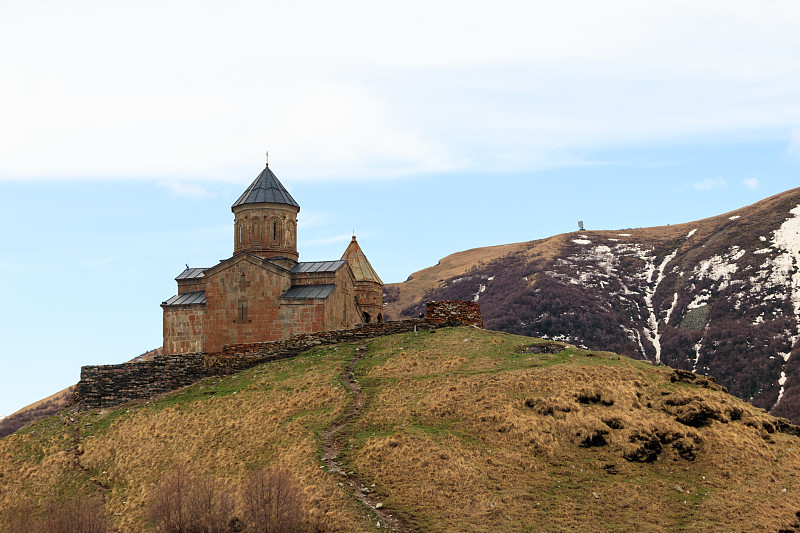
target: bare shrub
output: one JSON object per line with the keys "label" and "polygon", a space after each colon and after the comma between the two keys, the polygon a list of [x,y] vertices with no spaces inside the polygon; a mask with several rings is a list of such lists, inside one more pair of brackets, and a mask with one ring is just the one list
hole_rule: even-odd
{"label": "bare shrub", "polygon": [[286,468],[270,467],[255,471],[246,481],[243,488],[242,500],[244,505],[244,513],[248,532],[273,533],[292,533],[304,529],[303,500],[301,492],[294,482],[291,474]]}
{"label": "bare shrub", "polygon": [[206,475],[195,475],[183,464],[179,464],[167,473],[151,495],[149,507],[149,517],[158,533],[225,533],[231,530],[230,526],[233,522],[233,504],[227,486]]}
{"label": "bare shrub", "polygon": [[29,504],[24,504],[18,507],[11,512],[4,530],[9,533],[104,533],[108,531],[103,500],[98,496],[89,497],[80,495],[65,501],[50,500],[43,514],[37,514],[35,508]]}
{"label": "bare shrub", "polygon": [[2,530],[5,533],[37,533],[36,515],[34,507],[27,502],[19,505],[9,511],[6,517],[6,521]]}
{"label": "bare shrub", "polygon": [[59,503],[51,502],[38,530],[43,532],[54,533],[103,533],[107,532],[107,526],[104,505],[101,498],[97,496],[93,497],[79,496],[64,502]]}

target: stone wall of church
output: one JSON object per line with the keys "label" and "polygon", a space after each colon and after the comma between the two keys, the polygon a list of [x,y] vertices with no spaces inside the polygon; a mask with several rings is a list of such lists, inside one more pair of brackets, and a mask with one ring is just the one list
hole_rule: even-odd
{"label": "stone wall of church", "polygon": [[297,248],[297,215],[299,208],[284,204],[246,204],[234,208],[234,255],[243,252],[249,252],[262,257],[285,256],[297,261],[298,257]]}
{"label": "stone wall of church", "polygon": [[354,277],[350,268],[341,268],[335,272],[336,278],[335,283],[337,287],[335,291],[328,297],[326,304],[326,314],[325,319],[326,327],[319,331],[344,329],[348,329],[364,322],[363,318],[358,308]]}
{"label": "stone wall of church", "polygon": [[205,289],[205,278],[202,277],[198,278],[177,280],[178,291],[178,295],[203,290]]}
{"label": "stone wall of church", "polygon": [[163,323],[164,341],[163,352],[169,354],[181,354],[202,352],[206,349],[204,341],[205,333],[206,306],[201,304],[173,306],[164,307],[163,316]]}
{"label": "stone wall of church", "polygon": [[282,274],[276,271],[253,264],[247,258],[206,278],[207,319],[206,324],[206,352],[218,352],[227,344],[281,339],[284,323],[279,314],[279,296],[291,286],[289,273]]}
{"label": "stone wall of church", "polygon": [[375,282],[367,281],[356,282],[356,296],[363,311],[369,314],[369,321],[374,322],[379,321],[379,316],[382,321],[383,305],[383,285]]}
{"label": "stone wall of church", "polygon": [[310,333],[318,331],[322,331],[326,329],[325,320],[325,310],[326,300],[320,299],[281,299],[280,304],[279,315],[281,339],[286,339],[293,335]]}

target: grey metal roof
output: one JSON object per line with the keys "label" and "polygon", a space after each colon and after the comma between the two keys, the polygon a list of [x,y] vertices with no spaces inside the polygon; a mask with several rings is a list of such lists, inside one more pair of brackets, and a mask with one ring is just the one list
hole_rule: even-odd
{"label": "grey metal roof", "polygon": [[167,306],[189,305],[194,304],[206,304],[206,295],[205,291],[196,291],[192,292],[174,296],[161,304]]}
{"label": "grey metal roof", "polygon": [[334,272],[344,265],[346,261],[340,260],[335,261],[302,262],[299,262],[291,268],[291,273],[327,272]]}
{"label": "grey metal roof", "polygon": [[328,297],[335,289],[337,285],[326,284],[324,285],[299,285],[291,286],[286,292],[281,295],[281,298],[314,298],[323,299]]}
{"label": "grey metal roof", "polygon": [[207,268],[187,268],[174,279],[178,280],[189,279],[194,279],[204,277],[204,272]]}
{"label": "grey metal roof", "polygon": [[288,204],[299,208],[299,205],[292,197],[279,181],[272,171],[267,166],[258,176],[233,205],[232,208],[245,204],[258,203],[267,203]]}

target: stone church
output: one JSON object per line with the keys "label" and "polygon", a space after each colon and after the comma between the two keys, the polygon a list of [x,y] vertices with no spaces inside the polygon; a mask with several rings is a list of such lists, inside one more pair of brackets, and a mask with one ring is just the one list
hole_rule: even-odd
{"label": "stone church", "polygon": [[297,334],[351,328],[358,324],[383,320],[383,285],[354,237],[339,261],[298,262],[297,241],[297,217],[300,207],[267,166],[233,205],[234,221],[234,255],[209,268],[187,268],[176,278],[178,294],[163,302],[163,349],[165,354],[208,353],[220,352],[225,345],[281,340]]}

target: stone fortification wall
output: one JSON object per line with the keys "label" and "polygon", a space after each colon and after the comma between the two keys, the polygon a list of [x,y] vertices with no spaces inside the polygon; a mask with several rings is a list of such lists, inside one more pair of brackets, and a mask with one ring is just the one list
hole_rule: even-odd
{"label": "stone fortification wall", "polygon": [[83,366],[81,370],[81,378],[73,393],[70,403],[87,409],[113,406],[135,400],[145,399],[186,386],[205,377],[229,375],[262,363],[292,357],[316,346],[360,341],[381,336],[414,331],[422,331],[454,325],[481,325],[480,310],[476,302],[430,302],[427,308],[430,318],[366,324],[350,329],[298,335],[284,341],[279,341],[226,345],[221,352],[206,354],[201,353],[157,356],[153,361],[128,363],[116,365]]}
{"label": "stone fortification wall", "polygon": [[455,325],[470,325],[482,328],[483,324],[479,303],[475,302],[456,300],[449,300],[447,301],[435,301],[426,303],[426,321],[431,324],[438,326]]}
{"label": "stone fortification wall", "polygon": [[85,366],[81,368],[81,378],[73,393],[69,405],[81,404],[87,408],[106,407],[171,391],[190,384],[210,375],[204,364],[205,354],[185,354],[181,355],[157,355],[152,361],[136,362],[112,365]]}

